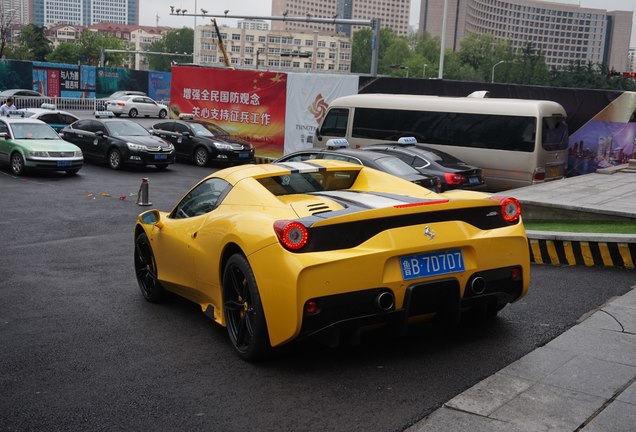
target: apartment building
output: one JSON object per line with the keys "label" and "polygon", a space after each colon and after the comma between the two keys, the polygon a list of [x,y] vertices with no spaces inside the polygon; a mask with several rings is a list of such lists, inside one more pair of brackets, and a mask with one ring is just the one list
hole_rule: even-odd
{"label": "apartment building", "polygon": [[[407,36],[409,31],[410,0],[276,0],[272,0],[272,16],[278,16],[328,18],[363,20],[380,19],[381,27],[389,27],[399,36]],[[361,27],[356,26],[289,21],[272,21],[272,30],[301,31],[313,31],[337,33],[342,33],[348,36]]]}
{"label": "apartment building", "polygon": [[[626,67],[632,28],[632,11],[609,11],[601,9],[586,8],[571,4],[553,3],[531,0],[446,0],[448,4],[446,26],[445,45],[448,49],[459,50],[461,40],[472,33],[493,35],[497,39],[509,41],[513,47],[520,50],[530,44],[544,55],[548,66],[557,69],[564,69],[571,61],[579,61],[605,64],[617,70],[622,70]],[[421,0],[419,28],[434,36],[442,36],[444,0]]]}
{"label": "apartment building", "polygon": [[34,23],[39,26],[48,26],[52,24],[63,23],[86,26],[104,21],[122,24],[136,25],[139,21],[139,0],[25,0],[21,0],[26,3],[28,1],[31,17],[30,22]]}
{"label": "apartment building", "polygon": [[[348,73],[351,69],[351,42],[349,37],[313,31],[300,32],[250,29],[240,28],[220,27],[220,33],[229,58],[230,65],[236,68],[341,73]],[[195,57],[202,66],[224,66],[223,55],[217,43],[218,39],[213,25],[196,26],[195,35]]]}

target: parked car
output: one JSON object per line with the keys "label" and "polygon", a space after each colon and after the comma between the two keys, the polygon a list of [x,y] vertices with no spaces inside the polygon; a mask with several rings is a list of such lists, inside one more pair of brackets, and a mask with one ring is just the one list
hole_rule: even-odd
{"label": "parked car", "polygon": [[68,174],[76,174],[83,165],[83,154],[79,147],[62,139],[55,130],[45,123],[37,119],[16,117],[0,117],[0,163],[9,164],[13,174],[17,176],[22,175],[28,170],[64,171]]}
{"label": "parked car", "polygon": [[125,165],[135,165],[140,166],[155,165],[157,169],[164,170],[174,162],[174,145],[158,137],[151,135],[149,131],[135,122],[126,119],[98,118],[79,120],[64,128],[60,133],[63,138],[79,146],[84,153],[84,157],[88,160],[100,163],[107,163],[109,167],[115,170],[121,169]]}
{"label": "parked car", "polygon": [[152,128],[151,133],[165,139],[174,145],[177,158],[182,158],[192,161],[199,166],[205,166],[212,162],[219,162],[233,164],[254,162],[254,147],[246,141],[232,136],[226,131],[218,126],[211,124],[204,125],[198,122],[179,120],[172,120],[156,123]]}
{"label": "parked car", "polygon": [[129,96],[122,96],[117,99],[106,101],[106,110],[111,112],[116,116],[126,115],[133,118],[139,116],[165,118],[168,113],[168,106],[161,104],[146,96],[131,95]]}
{"label": "parked car", "polygon": [[13,97],[15,108],[21,109],[31,107],[39,107],[43,103],[48,102],[49,98],[37,91],[28,89],[8,89],[0,92],[0,105],[4,103],[8,97]]}
{"label": "parked car", "polygon": [[75,115],[66,111],[57,110],[55,105],[51,104],[42,104],[40,108],[28,108],[20,111],[24,112],[24,116],[40,120],[50,125],[56,132],[60,132],[63,128],[80,119]]}
{"label": "parked car", "polygon": [[134,269],[142,295],[150,302],[159,302],[170,290],[196,303],[215,322],[227,328],[229,339],[239,357],[252,361],[268,355],[272,349],[301,338],[317,335],[337,342],[342,330],[350,336],[366,326],[392,323],[396,332],[407,326],[410,317],[435,317],[449,325],[458,321],[460,313],[474,308],[484,317],[494,317],[501,308],[527,294],[530,275],[529,250],[518,201],[510,197],[493,196],[474,191],[450,191],[448,196],[433,193],[395,176],[363,166],[332,160],[319,160],[238,166],[216,171],[191,188],[169,213],[152,209],[139,215],[134,231]]}
{"label": "parked car", "polygon": [[319,159],[328,159],[339,160],[366,166],[386,172],[410,181],[426,188],[434,192],[441,192],[441,185],[439,177],[420,174],[416,169],[394,156],[384,153],[365,151],[357,149],[352,149],[340,148],[338,149],[311,149],[294,152],[279,158],[273,162],[278,163],[307,161]]}
{"label": "parked car", "polygon": [[485,184],[481,169],[470,165],[442,151],[423,145],[408,141],[404,143],[398,142],[393,143],[373,144],[364,147],[363,150],[386,153],[397,157],[414,168],[422,174],[430,176],[436,176],[440,178],[442,191],[460,188],[467,189],[480,187]]}
{"label": "parked car", "polygon": [[139,96],[148,96],[145,92],[141,91],[127,90],[122,90],[120,91],[116,91],[110,95],[105,97],[96,99],[96,110],[98,111],[102,110],[106,110],[106,103],[111,100],[119,99],[120,97],[132,95]]}
{"label": "parked car", "polygon": [[37,97],[44,98],[45,96],[39,92],[34,90],[24,89],[8,89],[0,92],[0,100],[4,100],[8,97]]}

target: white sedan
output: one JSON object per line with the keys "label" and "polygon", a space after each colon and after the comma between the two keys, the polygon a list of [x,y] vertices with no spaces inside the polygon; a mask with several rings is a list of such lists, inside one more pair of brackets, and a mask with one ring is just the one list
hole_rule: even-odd
{"label": "white sedan", "polygon": [[117,99],[106,102],[106,110],[113,112],[115,116],[119,117],[123,114],[132,117],[140,116],[165,118],[168,113],[168,107],[155,101],[149,97],[136,95],[130,95],[128,96],[123,96]]}

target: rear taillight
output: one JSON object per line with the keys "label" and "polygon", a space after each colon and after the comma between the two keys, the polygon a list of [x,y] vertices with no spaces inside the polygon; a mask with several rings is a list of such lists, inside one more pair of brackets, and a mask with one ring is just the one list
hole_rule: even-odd
{"label": "rear taillight", "polygon": [[545,179],[545,169],[542,167],[538,167],[534,170],[533,175],[533,181],[544,181]]}
{"label": "rear taillight", "polygon": [[444,173],[444,175],[446,182],[450,185],[458,185],[462,184],[466,182],[466,177],[460,174],[452,173]]}
{"label": "rear taillight", "polygon": [[514,198],[510,197],[498,196],[494,196],[490,198],[499,201],[501,205],[502,217],[508,222],[516,222],[519,218],[521,214],[521,206],[518,200]]}
{"label": "rear taillight", "polygon": [[290,250],[296,250],[300,249],[306,245],[309,238],[309,234],[307,228],[299,222],[286,220],[279,220],[274,223],[274,229],[279,240],[284,247]]}

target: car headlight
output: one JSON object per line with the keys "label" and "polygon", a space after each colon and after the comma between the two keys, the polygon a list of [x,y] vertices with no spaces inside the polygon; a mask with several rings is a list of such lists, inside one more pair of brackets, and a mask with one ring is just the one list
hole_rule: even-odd
{"label": "car headlight", "polygon": [[169,143],[167,146],[167,148],[169,151],[173,151],[174,149],[174,148],[173,144]]}
{"label": "car headlight", "polygon": [[222,150],[232,150],[232,146],[228,144],[221,143],[215,142],[214,144],[217,149]]}
{"label": "car headlight", "polygon": [[83,157],[82,151],[75,151],[74,153],[74,157]]}
{"label": "car headlight", "polygon": [[50,157],[48,153],[49,152],[41,151],[29,151],[28,154],[31,157],[35,157],[46,158]]}
{"label": "car headlight", "polygon": [[145,151],[147,150],[147,146],[138,144],[127,142],[127,145],[130,150]]}

